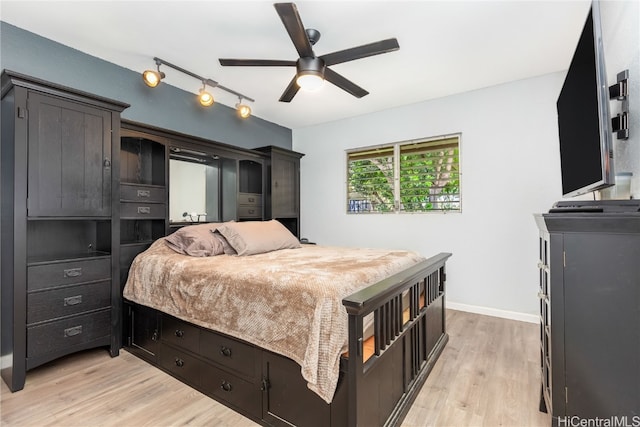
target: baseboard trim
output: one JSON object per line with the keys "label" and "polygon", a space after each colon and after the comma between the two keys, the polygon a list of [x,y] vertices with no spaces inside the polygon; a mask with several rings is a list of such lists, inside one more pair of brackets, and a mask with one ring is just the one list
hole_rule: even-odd
{"label": "baseboard trim", "polygon": [[485,315],[520,321],[531,323],[539,323],[540,320],[538,315],[529,314],[487,307],[471,305],[447,301],[446,306],[451,309]]}

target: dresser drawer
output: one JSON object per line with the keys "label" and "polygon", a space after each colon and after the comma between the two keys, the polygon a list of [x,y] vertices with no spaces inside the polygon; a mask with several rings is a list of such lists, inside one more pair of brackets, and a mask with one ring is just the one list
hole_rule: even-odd
{"label": "dresser drawer", "polygon": [[214,332],[205,331],[201,331],[200,340],[200,354],[205,357],[214,361],[224,367],[251,378],[257,377],[256,360],[258,354],[255,347],[221,335]]}
{"label": "dresser drawer", "polygon": [[110,281],[104,281],[87,284],[67,287],[44,291],[29,293],[27,296],[27,324],[35,323],[81,313],[102,308],[110,308],[111,302]]}
{"label": "dresser drawer", "polygon": [[207,370],[206,375],[201,375],[200,384],[200,388],[207,394],[223,400],[247,412],[251,415],[257,418],[261,418],[262,406],[262,392],[259,384],[246,381],[238,377],[223,370],[207,365]]}
{"label": "dresser drawer", "polygon": [[30,358],[40,356],[47,353],[56,352],[72,346],[87,343],[102,338],[110,336],[111,328],[111,311],[107,310],[77,316],[43,324],[27,328],[27,357]]}
{"label": "dresser drawer", "polygon": [[199,353],[200,329],[181,320],[168,315],[162,315],[162,328],[161,339],[166,342],[195,353]]}
{"label": "dresser drawer", "polygon": [[121,219],[164,219],[166,215],[166,204],[162,203],[142,202],[121,202]]}
{"label": "dresser drawer", "polygon": [[202,361],[192,356],[181,350],[165,344],[161,344],[158,360],[160,366],[164,369],[183,380],[193,387],[200,387],[202,377],[208,375],[208,365]]}
{"label": "dresser drawer", "polygon": [[111,275],[111,259],[107,257],[105,258],[98,258],[65,262],[56,262],[29,266],[27,270],[27,290],[30,291],[49,288],[64,285],[70,285],[93,281],[110,279]]}
{"label": "dresser drawer", "polygon": [[243,218],[262,218],[262,210],[261,206],[254,206],[238,205],[238,217]]}
{"label": "dresser drawer", "polygon": [[121,201],[132,202],[143,202],[166,203],[166,187],[162,186],[153,186],[134,184],[129,184],[121,183],[120,187],[121,193]]}
{"label": "dresser drawer", "polygon": [[261,206],[262,204],[262,195],[254,193],[238,193],[237,200],[238,205],[242,205]]}

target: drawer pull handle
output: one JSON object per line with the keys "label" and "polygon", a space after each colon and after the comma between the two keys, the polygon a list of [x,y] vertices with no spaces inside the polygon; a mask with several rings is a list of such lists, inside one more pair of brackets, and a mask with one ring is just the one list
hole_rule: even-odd
{"label": "drawer pull handle", "polygon": [[251,197],[249,197],[248,200],[248,202],[255,202],[255,198]]}
{"label": "drawer pull handle", "polygon": [[72,337],[78,335],[82,333],[82,325],[81,325],[73,327],[69,328],[68,328],[64,330],[64,337]]}
{"label": "drawer pull handle", "polygon": [[142,197],[146,198],[150,197],[150,190],[137,190],[137,195],[138,197]]}
{"label": "drawer pull handle", "polygon": [[82,302],[82,295],[75,295],[77,296],[72,296],[64,298],[64,306],[71,306],[79,304],[83,303]]}
{"label": "drawer pull handle", "polygon": [[221,346],[220,351],[220,353],[222,356],[229,357],[232,355],[232,351],[230,348],[223,346]]}
{"label": "drawer pull handle", "polygon": [[175,336],[179,338],[182,338],[184,335],[184,331],[182,330],[175,330]]}
{"label": "drawer pull handle", "polygon": [[82,275],[82,268],[72,268],[70,269],[66,269],[63,271],[65,279],[66,278],[71,278],[78,277]]}
{"label": "drawer pull handle", "polygon": [[176,357],[175,360],[175,362],[176,366],[181,367],[185,366],[184,365],[184,361],[181,359]]}
{"label": "drawer pull handle", "polygon": [[228,381],[223,380],[221,384],[221,389],[227,392],[228,392],[232,391],[232,387],[231,383],[227,382]]}
{"label": "drawer pull handle", "polygon": [[151,212],[151,208],[147,206],[139,206],[137,209],[138,214],[150,214]]}
{"label": "drawer pull handle", "polygon": [[248,212],[250,214],[254,214],[255,212],[255,210],[253,209],[249,209]]}

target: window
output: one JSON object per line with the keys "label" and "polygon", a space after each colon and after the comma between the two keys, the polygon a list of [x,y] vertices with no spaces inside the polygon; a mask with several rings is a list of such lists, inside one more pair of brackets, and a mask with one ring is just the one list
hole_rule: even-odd
{"label": "window", "polygon": [[347,151],[347,213],[422,212],[457,212],[461,211],[459,149],[460,134],[443,137],[401,142],[382,146]]}

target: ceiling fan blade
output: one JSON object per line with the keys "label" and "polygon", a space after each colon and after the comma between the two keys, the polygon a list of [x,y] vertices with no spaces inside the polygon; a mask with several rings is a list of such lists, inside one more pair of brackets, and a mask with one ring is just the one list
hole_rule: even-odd
{"label": "ceiling fan blade", "polygon": [[296,66],[296,61],[278,60],[273,60],[251,59],[234,59],[220,58],[219,61],[221,66]]}
{"label": "ceiling fan blade", "polygon": [[274,6],[284,25],[300,57],[314,57],[313,51],[295,4],[293,3],[275,3]]}
{"label": "ceiling fan blade", "polygon": [[280,98],[279,101],[282,102],[291,102],[291,101],[298,91],[299,89],[298,83],[297,85],[296,81],[297,75],[294,75],[293,79],[292,79]]}
{"label": "ceiling fan blade", "polygon": [[358,59],[394,51],[399,49],[399,45],[396,38],[392,38],[364,45],[335,52],[320,56],[324,61],[327,66],[333,65]]}
{"label": "ceiling fan blade", "polygon": [[362,98],[363,97],[370,93],[349,80],[345,78],[341,75],[326,67],[324,74],[325,79],[333,84],[349,93],[358,98]]}

